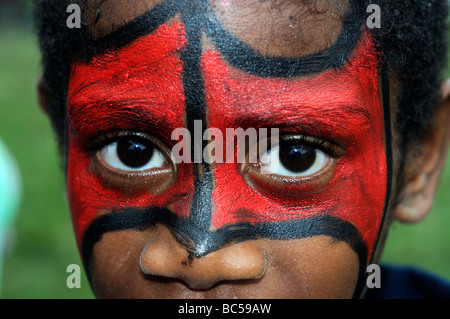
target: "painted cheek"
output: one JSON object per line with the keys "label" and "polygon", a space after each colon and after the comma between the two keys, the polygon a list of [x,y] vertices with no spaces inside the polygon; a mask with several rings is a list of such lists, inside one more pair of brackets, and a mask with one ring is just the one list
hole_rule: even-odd
{"label": "painted cheek", "polygon": [[[68,119],[69,127],[67,184],[69,201],[75,233],[79,247],[84,233],[94,219],[100,215],[129,208],[166,207],[177,213],[181,217],[186,217],[189,213],[187,202],[191,200],[193,189],[192,168],[186,165],[178,165],[175,185],[161,194],[153,194],[144,183],[131,193],[124,192],[124,187],[111,187],[106,180],[106,174],[92,170],[95,152],[86,150],[86,143],[102,134],[114,131],[126,130],[170,133],[173,128],[184,127],[182,118],[185,111],[185,102],[182,81],[182,63],[177,55],[187,42],[184,36],[184,27],[180,22],[169,26],[163,25],[154,33],[138,40],[119,51],[95,57],[89,64],[77,63],[73,65],[69,86],[68,101]],[[140,113],[141,122],[134,121],[130,114]],[[128,177],[124,174],[123,185],[127,184]],[[160,127],[159,132],[153,127]]]}
{"label": "painted cheek", "polygon": [[[188,217],[190,204],[194,188],[192,170],[188,165],[181,165],[178,169],[178,175],[173,187],[161,194],[153,194],[146,189],[144,184],[140,190],[137,190],[132,193],[126,193],[123,188],[119,187],[112,188],[105,186],[105,180],[99,175],[94,173],[90,170],[92,158],[86,151],[71,138],[69,142],[68,164],[67,175],[67,189],[70,209],[73,224],[78,245],[81,247],[81,241],[86,230],[95,218],[113,211],[122,211],[129,208],[144,209],[150,207],[163,207],[168,208],[182,218]],[[125,185],[128,177],[124,177],[124,183]]]}
{"label": "painted cheek", "polygon": [[[214,169],[215,185],[213,195],[215,211],[212,222],[216,228],[236,223],[247,222],[253,223],[283,221],[323,215],[330,215],[351,223],[358,229],[367,246],[369,259],[375,245],[383,213],[387,179],[383,113],[378,91],[377,62],[373,47],[368,39],[363,38],[349,65],[339,71],[331,71],[310,79],[285,79],[263,78],[249,75],[226,65],[217,53],[210,51],[206,52],[202,61],[208,110],[209,126],[220,128],[224,133],[226,128],[234,128],[245,124],[239,119],[252,117],[253,112],[257,118],[266,113],[268,126],[277,127],[278,123],[282,135],[284,122],[301,122],[300,114],[305,113],[305,123],[310,118],[319,117],[323,127],[312,126],[302,134],[319,135],[332,141],[342,141],[345,145],[345,155],[339,159],[329,182],[323,187],[314,191],[314,186],[304,188],[302,185],[294,185],[299,195],[295,200],[283,198],[283,192],[292,191],[293,185],[287,185],[285,190],[273,190],[267,185],[267,191],[262,192],[246,183],[239,170],[239,165],[231,164],[220,164]],[[330,111],[330,101],[334,101],[338,104],[358,104],[366,109],[370,117],[365,122],[350,112],[338,112]]]}

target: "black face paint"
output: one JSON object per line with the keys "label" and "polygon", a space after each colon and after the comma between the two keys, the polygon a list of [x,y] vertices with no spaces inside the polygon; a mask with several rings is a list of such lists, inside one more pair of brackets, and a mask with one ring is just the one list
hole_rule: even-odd
{"label": "black face paint", "polygon": [[[177,240],[186,247],[190,254],[191,258],[200,258],[231,243],[235,243],[254,239],[265,238],[276,240],[291,240],[324,235],[331,236],[334,240],[346,242],[357,254],[359,259],[359,278],[363,278],[365,273],[365,265],[367,258],[367,248],[358,231],[352,224],[331,216],[320,216],[312,218],[272,223],[261,223],[253,224],[249,223],[235,224],[221,228],[214,232],[205,233],[204,228],[193,219],[181,219],[170,211],[166,209],[154,207],[143,210],[130,209],[110,213],[97,218],[88,228],[83,239],[82,254],[85,269],[89,270],[91,261],[93,247],[102,237],[106,233],[130,229],[143,231],[160,223],[167,225]],[[361,292],[365,281],[360,281],[354,295]],[[91,276],[88,271],[89,281]]]}

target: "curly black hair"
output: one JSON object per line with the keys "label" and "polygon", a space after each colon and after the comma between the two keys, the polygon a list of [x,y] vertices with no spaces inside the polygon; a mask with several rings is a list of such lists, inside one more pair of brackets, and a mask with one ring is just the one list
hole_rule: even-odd
{"label": "curly black hair", "polygon": [[[380,64],[387,66],[389,74],[395,74],[399,81],[398,101],[399,105],[395,118],[398,134],[401,137],[397,145],[400,149],[400,155],[404,155],[411,146],[418,145],[429,130],[440,98],[440,87],[447,60],[447,26],[448,4],[447,0],[385,0],[369,1],[353,0],[360,1],[363,5],[378,4],[381,9],[382,27],[370,30],[376,40],[380,58]],[[69,0],[34,0],[34,12],[35,26],[42,54],[43,76],[52,100],[49,112],[61,149],[65,149],[67,89],[71,65],[73,61],[83,55],[83,51],[89,47],[89,37],[85,29],[70,29],[66,27],[67,6],[73,2]],[[357,18],[368,17],[365,12]]]}

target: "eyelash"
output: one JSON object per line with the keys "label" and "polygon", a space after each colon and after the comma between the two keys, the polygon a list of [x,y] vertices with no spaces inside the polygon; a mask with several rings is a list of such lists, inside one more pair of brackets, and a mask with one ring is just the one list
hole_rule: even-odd
{"label": "eyelash", "polygon": [[303,145],[318,149],[328,155],[334,158],[339,158],[345,155],[345,151],[343,147],[335,143],[318,137],[312,136],[299,135],[291,134],[284,134],[280,133],[280,137],[279,142],[286,142],[291,141],[303,144]]}
{"label": "eyelash", "polygon": [[[146,185],[158,185],[162,183],[166,183],[162,188],[166,189],[175,182],[177,174],[177,165],[171,159],[171,149],[163,142],[154,136],[144,132],[126,131],[113,131],[94,138],[85,146],[85,150],[94,158],[95,167],[97,167],[97,172],[107,180],[109,184],[115,187],[122,187],[126,182],[129,187],[129,191],[141,188],[143,183]],[[99,151],[105,147],[126,137],[142,139],[150,143],[164,155],[167,160],[167,170],[171,170],[172,174],[164,169],[164,174],[142,174],[142,172],[125,174],[111,169],[104,171],[104,163],[98,159]],[[277,145],[274,136],[262,137],[268,141],[265,153],[270,153],[272,148],[279,147],[283,143],[290,142],[307,146],[311,148],[319,150],[332,158],[335,167],[338,159],[345,155],[345,148],[334,141],[330,141],[320,137],[280,132]],[[304,178],[297,177],[287,178],[283,178],[282,182],[278,181],[269,181],[275,183],[273,187],[278,188],[289,183],[289,189],[294,185],[306,194],[310,185],[325,185],[331,176],[335,169],[328,169],[326,174],[321,174],[320,178],[315,175],[314,179],[310,178],[308,182],[303,182]],[[263,165],[260,157],[256,165],[249,162],[240,167],[240,173],[249,185],[263,192],[267,190],[258,184],[265,185],[269,180],[264,180],[264,176],[255,175],[251,178],[246,172],[253,169],[257,172]],[[284,196],[297,198],[299,195],[291,195],[292,192],[284,190],[285,194]],[[154,192],[160,191],[158,187]]]}
{"label": "eyelash", "polygon": [[148,138],[148,134],[142,132],[120,131],[113,131],[97,137],[87,143],[85,147],[86,151],[90,153],[94,153],[111,143],[115,142],[119,139],[126,137],[136,137],[153,142]]}
{"label": "eyelash", "polygon": [[[284,134],[280,132],[279,142],[286,142],[291,140],[294,142],[300,143],[306,146],[318,149],[330,156],[334,158],[341,158],[345,153],[344,148],[336,143],[314,136],[299,135],[288,133],[290,134]],[[94,153],[107,145],[116,141],[121,138],[128,137],[137,137],[152,142],[148,137],[148,133],[127,131],[114,131],[101,135],[88,142],[85,147],[86,151],[90,153]],[[272,146],[268,144],[268,152]]]}

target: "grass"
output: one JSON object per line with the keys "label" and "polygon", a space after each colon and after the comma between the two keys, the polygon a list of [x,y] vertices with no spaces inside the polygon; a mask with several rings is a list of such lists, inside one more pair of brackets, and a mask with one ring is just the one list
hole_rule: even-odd
{"label": "grass", "polygon": [[[23,199],[16,221],[9,251],[4,262],[2,298],[93,298],[92,293],[83,272],[81,289],[68,289],[66,285],[67,276],[66,269],[69,264],[81,264],[74,237],[65,196],[64,177],[61,170],[55,141],[49,122],[37,105],[35,86],[40,71],[39,62],[39,53],[33,36],[27,30],[1,28],[0,35],[0,136],[16,159],[20,168],[23,180]],[[450,213],[448,193],[450,186],[450,167],[447,165],[432,214],[422,223],[407,226],[395,223],[388,239],[383,259],[384,262],[408,264],[424,268],[450,279],[450,233],[448,229],[450,222]]]}
{"label": "grass", "polygon": [[67,265],[74,264],[82,265],[76,246],[65,196],[64,178],[57,152],[56,143],[48,120],[38,107],[35,87],[40,71],[40,56],[33,35],[25,30],[1,28],[0,37],[0,137],[16,159],[21,171],[23,187],[23,198],[12,235],[11,251],[7,254],[3,271],[3,298],[92,298],[92,293],[83,273],[82,289],[68,289],[66,285]]}

